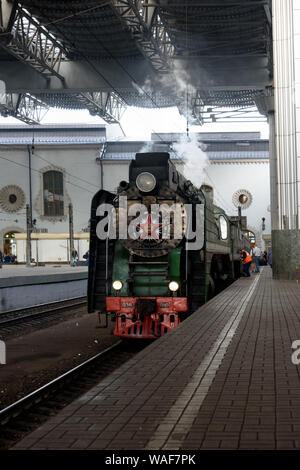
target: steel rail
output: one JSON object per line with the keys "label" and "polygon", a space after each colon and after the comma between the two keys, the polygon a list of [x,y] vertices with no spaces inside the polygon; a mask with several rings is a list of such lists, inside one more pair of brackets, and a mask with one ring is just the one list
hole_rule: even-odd
{"label": "steel rail", "polygon": [[[19,309],[12,311],[0,313],[0,328],[5,325],[9,324],[16,323],[25,319],[30,319],[35,318],[42,315],[59,311],[68,308],[70,308],[85,304],[87,302],[86,297],[77,297],[53,302],[49,304],[49,303],[37,305],[23,309]],[[18,314],[23,312],[25,313],[29,311],[35,309],[42,308],[45,306],[53,306],[53,308],[42,309],[42,310],[36,312],[32,312],[24,315],[19,315]],[[73,300],[79,300],[75,303],[72,303],[64,305],[57,305],[66,302]],[[14,318],[9,318],[1,320],[1,317],[8,316],[12,316],[17,315]]]}
{"label": "steel rail", "polygon": [[121,340],[113,345],[66,372],[34,391],[13,403],[0,411],[0,425],[2,426],[8,423],[11,419],[16,417],[36,404],[39,404],[43,400],[62,387],[65,382],[70,381],[78,374],[83,372],[84,369],[94,363],[100,358],[121,344]]}

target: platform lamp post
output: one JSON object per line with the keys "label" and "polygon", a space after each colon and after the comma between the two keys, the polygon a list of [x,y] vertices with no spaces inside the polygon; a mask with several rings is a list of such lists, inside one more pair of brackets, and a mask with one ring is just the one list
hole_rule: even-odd
{"label": "platform lamp post", "polygon": [[31,221],[31,216],[30,205],[28,204],[26,204],[26,227],[27,231],[26,244],[26,266],[29,267],[31,266],[31,230],[32,226]]}
{"label": "platform lamp post", "polygon": [[[39,262],[38,249],[38,238],[36,238],[36,260],[35,260],[37,268],[39,266]],[[32,232],[37,233],[36,222],[37,224],[37,219],[33,219],[32,222]]]}
{"label": "platform lamp post", "polygon": [[69,205],[69,254],[70,264],[72,267],[72,251],[74,242],[73,223],[73,206],[71,202]]}
{"label": "platform lamp post", "polygon": [[242,218],[241,207],[239,204],[238,209],[238,226],[241,231],[242,228]]}

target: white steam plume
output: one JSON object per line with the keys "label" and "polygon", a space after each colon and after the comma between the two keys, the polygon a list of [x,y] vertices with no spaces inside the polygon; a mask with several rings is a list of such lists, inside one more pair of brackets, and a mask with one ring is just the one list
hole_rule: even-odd
{"label": "white steam plume", "polygon": [[184,164],[184,168],[183,172],[184,176],[192,182],[195,186],[199,188],[203,183],[205,179],[206,172],[205,170],[209,163],[208,157],[207,156],[203,149],[203,144],[197,140],[197,134],[192,134],[188,137],[183,135],[178,143],[173,144],[173,148],[178,156],[179,157],[183,158]]}

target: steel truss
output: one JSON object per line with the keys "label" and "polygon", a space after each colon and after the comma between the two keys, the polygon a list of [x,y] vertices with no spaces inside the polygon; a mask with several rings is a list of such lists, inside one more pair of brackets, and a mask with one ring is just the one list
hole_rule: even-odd
{"label": "steel truss", "polygon": [[[62,44],[56,40],[53,35],[16,2],[13,5],[6,0],[2,6],[5,7],[6,24],[2,24],[1,29],[9,34],[5,36],[6,40],[0,45],[6,50],[25,64],[30,66],[45,77],[47,79],[54,76],[64,81],[64,77],[60,72],[60,68],[61,62],[66,58],[66,52]],[[91,115],[98,115],[109,123],[118,123],[122,115],[126,108],[126,103],[114,92],[88,92],[84,93],[72,93],[70,96],[90,111]],[[0,112],[4,115],[11,115],[29,124],[35,124],[39,123],[44,114],[44,111],[49,109],[42,101],[28,94],[21,95],[15,94],[11,94],[1,98],[3,102],[0,106]]]}
{"label": "steel truss", "polygon": [[84,107],[88,109],[91,115],[98,115],[107,122],[111,124],[118,123],[127,107],[126,103],[114,92],[105,92],[100,91],[96,92],[90,92],[80,93],[73,95]]}
{"label": "steel truss", "polygon": [[192,116],[196,122],[196,124],[202,125],[203,123],[203,118],[204,104],[199,91],[196,91],[196,93],[194,97],[193,96],[192,109]]}
{"label": "steel truss", "polygon": [[229,108],[221,107],[215,106],[217,107],[206,107],[203,111],[203,123],[213,123],[220,122],[218,123],[233,122],[267,122],[266,117],[261,115],[258,110],[255,106],[249,107]]}
{"label": "steel truss", "polygon": [[188,97],[182,98],[178,98],[177,102],[177,106],[179,111],[181,115],[185,116],[187,120],[188,125],[203,125],[203,116],[202,116],[204,108],[204,104],[199,91],[188,94]]}
{"label": "steel truss", "polygon": [[1,46],[24,63],[30,66],[47,78],[55,76],[62,80],[65,78],[60,74],[60,69],[61,61],[65,58],[66,52],[61,43],[57,41],[53,35],[27,12],[27,11],[18,4],[15,3],[11,11],[11,16],[8,22],[5,32],[10,33],[6,36],[6,40]]}
{"label": "steel truss", "polygon": [[[159,4],[155,5],[156,2],[152,0],[112,0],[112,5],[118,16],[130,31],[133,37],[142,53],[151,63],[154,69],[160,73],[172,73],[172,62],[175,52],[174,46],[166,24],[159,14]],[[179,102],[178,107],[179,111],[195,124],[202,124],[201,113],[202,102],[199,94],[197,91],[194,99],[191,100],[190,107],[192,111],[188,117],[184,102]]]}
{"label": "steel truss", "polygon": [[[159,14],[159,6],[154,0],[112,0],[112,5],[118,16],[121,20],[129,29],[139,48],[143,54],[151,63],[154,69],[160,73],[172,73],[172,62],[175,52],[175,48],[165,22]],[[179,102],[178,107],[180,112],[195,124],[202,124],[201,112],[202,106],[202,101],[197,91],[190,103],[190,109],[193,111],[187,116],[188,113],[183,102]]]}
{"label": "steel truss", "polygon": [[117,15],[130,31],[138,46],[145,57],[149,59],[155,70],[163,73],[170,72],[170,61],[174,55],[175,49],[170,36],[168,32],[166,24],[159,14],[156,6],[154,0],[112,0],[112,5]]}
{"label": "steel truss", "polygon": [[12,116],[19,120],[23,121],[27,124],[39,124],[49,109],[49,108],[45,103],[33,96],[28,93],[23,94],[7,93],[2,93],[0,96],[0,114],[5,117]]}

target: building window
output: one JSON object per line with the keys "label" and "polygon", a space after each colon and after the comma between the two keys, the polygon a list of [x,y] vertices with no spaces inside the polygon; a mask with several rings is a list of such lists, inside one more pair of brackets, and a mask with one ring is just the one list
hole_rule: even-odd
{"label": "building window", "polygon": [[43,184],[44,206],[44,216],[64,216],[64,198],[63,177],[63,173],[59,171],[48,171],[43,174]]}

